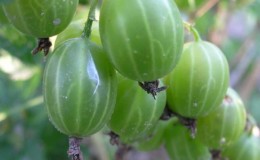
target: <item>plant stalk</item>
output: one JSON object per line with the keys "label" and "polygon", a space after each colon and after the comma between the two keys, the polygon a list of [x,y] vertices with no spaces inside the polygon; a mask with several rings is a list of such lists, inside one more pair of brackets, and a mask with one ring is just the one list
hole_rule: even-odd
{"label": "plant stalk", "polygon": [[195,41],[197,42],[201,40],[200,36],[198,32],[193,25],[187,22],[183,22],[184,26],[188,31],[192,33]]}
{"label": "plant stalk", "polygon": [[85,26],[84,28],[82,37],[89,38],[91,34],[91,30],[93,21],[97,20],[95,19],[95,15],[96,7],[98,3],[98,0],[92,0],[90,4],[90,8],[87,21],[86,20]]}

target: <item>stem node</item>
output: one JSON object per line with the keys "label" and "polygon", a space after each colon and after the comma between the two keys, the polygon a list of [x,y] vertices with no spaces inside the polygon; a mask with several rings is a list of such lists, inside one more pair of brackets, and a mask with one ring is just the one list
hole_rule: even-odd
{"label": "stem node", "polygon": [[194,24],[191,24],[187,22],[183,22],[184,26],[188,31],[192,33],[195,41],[197,42],[201,40],[200,36],[197,30],[195,29]]}

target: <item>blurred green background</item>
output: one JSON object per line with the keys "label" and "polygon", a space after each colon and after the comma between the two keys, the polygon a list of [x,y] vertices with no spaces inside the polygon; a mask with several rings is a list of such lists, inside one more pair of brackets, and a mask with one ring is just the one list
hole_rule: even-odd
{"label": "blurred green background", "polygon": [[[60,133],[53,127],[49,121],[43,105],[42,89],[41,85],[45,59],[42,53],[32,57],[31,51],[36,44],[36,39],[20,33],[9,24],[0,7],[0,160],[45,160],[68,159],[66,152],[68,145],[68,137]],[[230,84],[241,96],[247,108],[247,111],[252,114],[260,125],[260,21],[260,0],[256,0],[252,3],[248,4],[234,0],[225,0],[221,1],[215,0],[208,0],[201,3],[197,6],[179,6],[184,20],[195,24],[203,39],[213,42],[221,48],[229,61],[231,77]],[[106,160],[114,154],[115,147],[111,147],[108,143],[108,137],[100,134],[96,134],[90,138],[84,139],[82,149],[86,157],[93,156],[88,159],[99,159]],[[76,19],[87,16],[86,7],[87,1],[82,0],[82,4],[79,7],[76,15]],[[187,40],[190,36],[187,32]]]}

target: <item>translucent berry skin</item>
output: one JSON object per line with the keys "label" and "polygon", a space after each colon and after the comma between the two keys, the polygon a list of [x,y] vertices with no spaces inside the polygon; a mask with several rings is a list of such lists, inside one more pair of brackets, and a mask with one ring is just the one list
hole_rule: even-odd
{"label": "translucent berry skin", "polygon": [[212,111],[220,105],[225,95],[229,85],[229,69],[227,61],[224,55],[218,47],[211,43],[205,41],[199,40],[200,41],[190,42],[185,44],[183,52],[179,62],[175,69],[171,73],[165,77],[165,83],[168,87],[167,92],[167,100],[170,109],[181,115],[185,117],[194,118],[200,117],[206,115]]}
{"label": "translucent berry skin", "polygon": [[168,74],[176,66],[182,51],[184,35],[183,34],[183,25],[180,13],[174,1],[172,0],[124,0],[104,0],[101,7],[100,18],[100,30],[101,40],[105,50],[111,62],[118,71],[124,76],[130,79],[140,81],[154,81]]}
{"label": "translucent berry skin", "polygon": [[116,103],[115,109],[110,121],[109,121],[108,125],[112,131],[119,135],[121,140],[128,143],[145,138],[151,134],[151,132],[157,123],[164,109],[166,102],[166,95],[165,90],[157,94],[156,99],[151,95],[146,93],[138,84],[138,82],[129,79],[122,76],[118,75],[118,87]]}
{"label": "translucent berry skin", "polygon": [[68,26],[74,15],[78,4],[78,0],[15,0],[10,3],[4,4],[3,7],[6,16],[9,20],[15,27],[17,29],[21,32],[25,34],[40,38],[46,38],[57,34],[64,30]]}
{"label": "translucent berry skin", "polygon": [[223,100],[221,105],[219,106],[213,111],[206,116],[205,117],[201,117],[197,119],[197,136],[199,140],[209,147],[213,149],[219,149],[221,148],[229,145],[240,137],[244,130],[246,123],[246,110],[242,101],[238,94],[233,90],[234,89],[229,88],[225,97]]}
{"label": "translucent berry skin", "polygon": [[102,48],[97,46],[89,41],[82,38],[75,38],[65,42],[57,47],[48,59],[47,62],[44,73],[43,81],[44,103],[50,120],[55,127],[61,132],[70,136],[81,137],[88,136],[97,132],[108,122],[113,112],[115,104],[117,87],[116,74],[112,66],[108,61],[104,53]]}

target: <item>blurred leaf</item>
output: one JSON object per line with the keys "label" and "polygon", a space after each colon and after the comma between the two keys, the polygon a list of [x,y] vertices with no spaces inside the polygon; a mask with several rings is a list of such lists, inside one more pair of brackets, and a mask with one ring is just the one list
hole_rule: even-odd
{"label": "blurred leaf", "polygon": [[38,140],[40,140],[37,136],[37,138],[30,137],[26,137],[27,141],[26,140],[25,145],[20,157],[20,159],[29,160],[44,160],[47,158],[44,155],[44,153],[43,146],[41,146],[41,142]]}
{"label": "blurred leaf", "polygon": [[212,17],[214,16],[214,12],[210,11],[208,12],[201,17],[200,16],[197,20],[196,18],[195,25],[196,29],[197,29],[201,36],[202,37],[204,37],[204,39],[207,39],[207,35],[210,33],[213,28],[214,24],[214,19]]}
{"label": "blurred leaf", "polygon": [[6,16],[5,16],[1,3],[0,5],[0,26],[5,24],[9,23],[9,22]]}
{"label": "blurred leaf", "polygon": [[89,3],[89,0],[79,0],[80,5],[81,4],[85,4],[84,5]]}
{"label": "blurred leaf", "polygon": [[252,11],[254,14],[255,15],[259,18],[260,16],[259,7],[260,9],[260,0],[256,0],[249,6]]}
{"label": "blurred leaf", "polygon": [[4,109],[11,109],[18,105],[19,106],[24,103],[29,99],[33,97],[38,94],[38,90],[40,87],[42,74],[42,70],[41,67],[37,67],[33,66],[32,67],[26,66],[23,64],[18,60],[13,58],[9,55],[4,55],[0,53],[0,63],[1,61],[0,68],[0,88],[6,92],[0,92],[0,111]]}
{"label": "blurred leaf", "polygon": [[32,56],[31,52],[35,46],[36,44],[36,39],[32,37],[28,36],[25,35],[19,32],[10,24],[6,24],[4,25],[0,25],[0,48],[4,49],[5,50],[9,53],[23,61],[25,63],[33,64],[38,63],[40,62],[41,56]]}
{"label": "blurred leaf", "polygon": [[67,154],[66,152],[68,148],[68,136],[65,135],[57,131],[50,122],[46,119],[43,124],[42,132],[40,136],[41,136],[41,138],[44,143],[43,143],[45,150],[46,157],[48,160],[67,159]]}
{"label": "blurred leaf", "polygon": [[260,90],[256,91],[252,94],[251,98],[248,102],[248,107],[247,105],[248,110],[253,117],[254,117],[257,122],[258,125],[260,125],[260,106],[259,108],[260,102],[260,91],[258,91]]}
{"label": "blurred leaf", "polygon": [[208,1],[205,0],[175,0],[175,2],[178,7],[180,11],[189,12],[193,12],[204,4],[206,4],[204,3]]}
{"label": "blurred leaf", "polygon": [[239,41],[232,40],[228,39],[227,38],[224,42],[223,44],[222,42],[221,48],[223,52],[226,56],[227,60],[230,62],[235,56],[238,52],[242,43]]}
{"label": "blurred leaf", "polygon": [[0,0],[0,4],[5,4],[10,3],[15,0]]}

